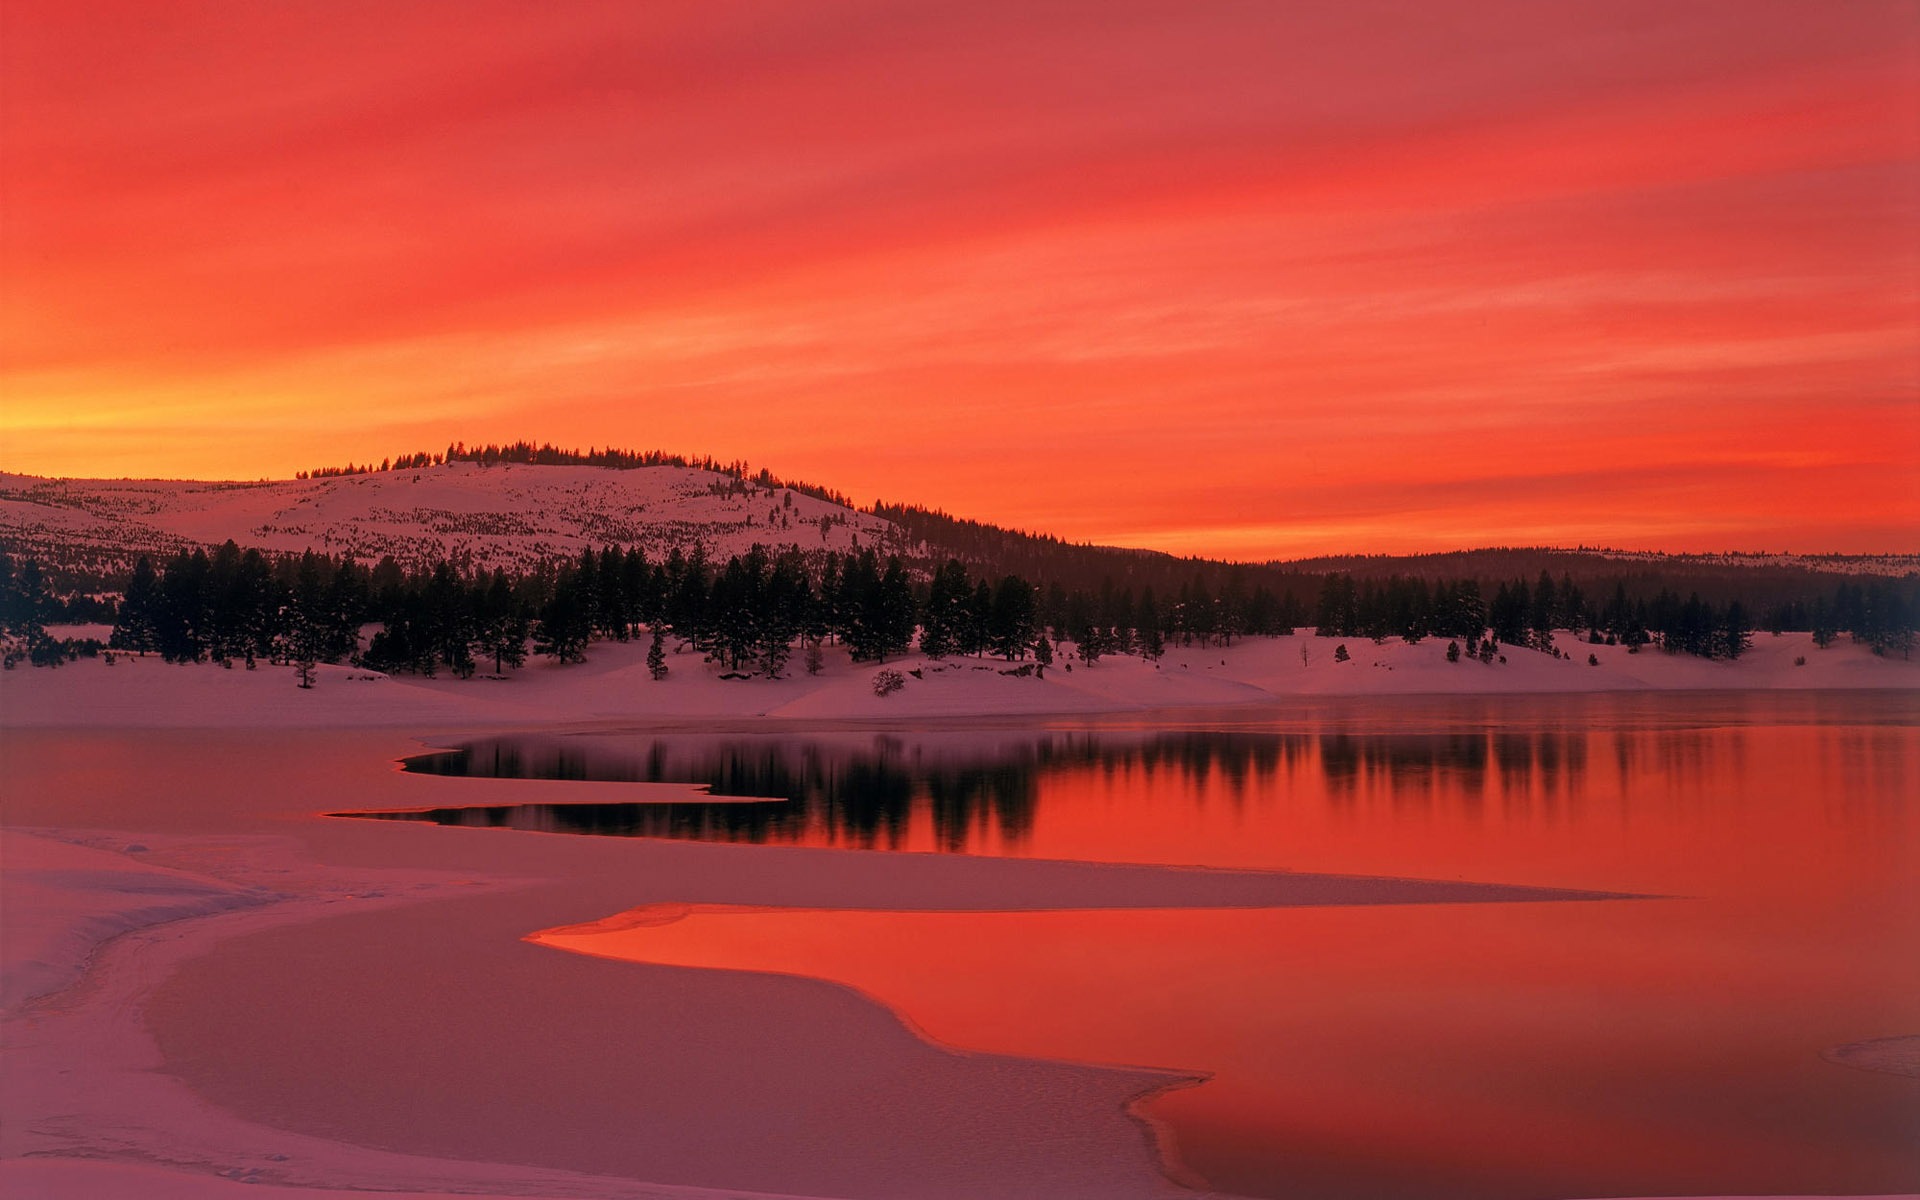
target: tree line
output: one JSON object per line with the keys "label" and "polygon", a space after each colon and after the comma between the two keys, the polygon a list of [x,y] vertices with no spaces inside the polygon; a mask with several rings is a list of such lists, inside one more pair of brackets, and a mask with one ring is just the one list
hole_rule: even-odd
{"label": "tree line", "polygon": [[[667,673],[666,640],[708,656],[728,674],[781,675],[797,651],[809,672],[820,669],[823,645],[841,644],[855,661],[882,662],[916,647],[931,658],[988,655],[1045,669],[1063,642],[1088,666],[1113,653],[1157,658],[1173,645],[1226,645],[1243,636],[1282,635],[1309,623],[1324,637],[1420,640],[1430,636],[1466,640],[1469,655],[1502,644],[1555,652],[1553,631],[1572,630],[1589,641],[1735,659],[1750,646],[1755,623],[1739,600],[1719,605],[1664,589],[1649,599],[1631,599],[1623,584],[1598,603],[1567,577],[1503,581],[1487,596],[1477,581],[1326,575],[1311,612],[1289,591],[1241,587],[1234,577],[1216,591],[1199,572],[1168,595],[1106,581],[1091,590],[1038,585],[1017,574],[977,575],[956,558],[920,578],[900,559],[868,549],[848,553],[752,550],[714,563],[698,545],[654,562],[641,549],[609,546],[534,572],[464,571],[447,561],[409,572],[388,557],[370,566],[316,552],[270,555],[228,542],[214,549],[183,550],[158,564],[139,558],[115,610],[108,649],[158,653],[169,661],[352,663],[387,672],[472,674],[487,664],[496,673],[524,665],[529,653],[577,663],[595,641],[651,638],[648,661],[656,677]],[[1767,630],[1808,629],[1823,647],[1845,630],[1880,654],[1911,656],[1916,610],[1898,580],[1842,581],[1831,596],[1774,607],[1759,624]],[[0,626],[14,659],[53,664],[71,653],[45,634],[46,623],[68,618],[82,599],[51,596],[36,562],[0,557]]]}
{"label": "tree line", "polygon": [[507,464],[551,466],[589,466],[620,470],[629,470],[661,466],[704,470],[770,489],[786,489],[849,508],[855,507],[851,499],[831,488],[781,478],[764,468],[754,472],[743,459],[723,462],[710,456],[692,457],[658,450],[642,451],[591,447],[585,451],[523,440],[502,445],[493,443],[469,447],[463,442],[450,443],[443,452],[417,451],[383,459],[378,463],[318,467],[296,472],[296,479],[314,479],[436,467],[449,463],[465,462],[488,466]]}
{"label": "tree line", "polygon": [[[1360,578],[1344,573],[1325,576],[1315,613],[1316,626],[1323,636],[1419,639],[1431,636],[1478,640],[1488,636],[1503,644],[1552,651],[1554,630],[1570,630],[1590,643],[1638,647],[1656,643],[1664,650],[1710,658],[1737,658],[1750,647],[1756,621],[1746,604],[1736,598],[1717,605],[1692,592],[1684,599],[1666,586],[1650,597],[1634,599],[1621,581],[1607,598],[1596,602],[1565,574],[1557,581],[1544,570],[1530,587],[1523,578],[1499,583],[1490,597],[1474,579],[1429,581],[1418,577]],[[1878,580],[1839,583],[1830,597],[1817,597],[1810,605],[1795,599],[1772,606],[1759,624],[1769,632],[1809,631],[1823,648],[1845,630],[1878,654],[1910,657],[1914,645],[1917,611],[1910,581]]]}

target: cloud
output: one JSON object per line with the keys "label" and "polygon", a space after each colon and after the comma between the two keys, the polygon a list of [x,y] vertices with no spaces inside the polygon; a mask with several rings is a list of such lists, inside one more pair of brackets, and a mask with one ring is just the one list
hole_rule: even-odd
{"label": "cloud", "polygon": [[[547,437],[745,455],[840,487],[1088,537],[1195,538],[1189,549],[1282,554],[1339,515],[1303,516],[1297,536],[1248,498],[1308,457],[1319,494],[1377,498],[1325,536],[1383,545],[1396,519],[1419,536],[1494,542],[1537,514],[1473,502],[1521,456],[1553,455],[1594,517],[1565,518],[1567,536],[1605,519],[1690,536],[1657,508],[1679,485],[1633,473],[1663,429],[1766,447],[1812,436],[1881,470],[1889,412],[1917,398],[1920,38],[1905,4],[1192,4],[775,5],[239,4],[182,7],[25,4],[10,18],[0,150],[10,165],[0,326],[8,465],[77,474],[108,461],[155,473],[257,474],[393,452],[381,438]],[[1884,517],[1822,497],[1829,479],[1748,462],[1706,470],[1697,530],[1735,528],[1777,500],[1843,540]],[[1460,506],[1395,486],[1437,472]],[[1136,512],[1110,503],[1120,478]]]}

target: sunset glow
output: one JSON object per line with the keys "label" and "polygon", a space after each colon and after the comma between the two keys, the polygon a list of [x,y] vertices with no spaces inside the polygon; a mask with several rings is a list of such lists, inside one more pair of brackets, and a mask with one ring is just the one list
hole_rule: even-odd
{"label": "sunset glow", "polygon": [[1911,550],[1920,520],[1920,33],[1911,3],[1740,3],[964,4],[104,4],[18,0],[0,30],[6,192],[0,238],[0,469],[80,476],[261,477],[418,449],[513,438],[742,457],[783,475],[1066,537],[1236,558],[1579,542],[1662,549]]}

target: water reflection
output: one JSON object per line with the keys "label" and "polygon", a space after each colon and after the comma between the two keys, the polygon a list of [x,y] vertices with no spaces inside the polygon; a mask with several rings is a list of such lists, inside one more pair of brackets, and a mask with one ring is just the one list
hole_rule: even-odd
{"label": "water reflection", "polygon": [[[1496,791],[1505,811],[1553,816],[1580,792],[1589,754],[1588,737],[1545,728],[1524,732],[1353,733],[1263,733],[1210,730],[1041,733],[1012,738],[864,736],[859,737],[518,735],[482,739],[403,760],[403,770],[418,774],[505,779],[680,783],[703,787],[718,799],[712,802],[499,805],[337,815],[566,833],[969,853],[1028,853],[1042,796],[1076,780],[1108,788],[1125,779],[1157,784],[1160,795],[1239,808],[1310,790],[1337,810],[1383,797],[1395,808],[1422,809],[1443,802],[1475,812]],[[1698,755],[1701,733],[1675,734]]]}
{"label": "water reflection", "polygon": [[406,770],[437,775],[701,784],[715,796],[706,803],[501,805],[382,816],[558,831],[1483,880],[1663,895],[1657,903],[1282,910],[887,913],[747,909],[627,930],[633,945],[595,948],[648,962],[820,975],[880,997],[947,1042],[997,1052],[1208,1071],[1210,1081],[1151,1102],[1185,1164],[1224,1192],[1346,1200],[1529,1200],[1552,1195],[1897,1193],[1920,1184],[1912,1081],[1835,1067],[1822,1049],[1920,1028],[1920,863],[1913,796],[1920,795],[1920,706],[1907,696],[1686,698],[1561,702],[1529,698],[1413,710],[1382,705],[1300,728],[1213,717],[1184,728],[1113,726],[874,733],[582,734],[484,739],[408,761]]}

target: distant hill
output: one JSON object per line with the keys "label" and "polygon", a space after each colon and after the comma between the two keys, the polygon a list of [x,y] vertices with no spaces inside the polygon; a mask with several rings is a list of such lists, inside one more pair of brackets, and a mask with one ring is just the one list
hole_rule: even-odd
{"label": "distant hill", "polygon": [[717,562],[753,546],[841,552],[867,547],[901,556],[921,573],[953,556],[978,576],[1009,574],[1070,590],[1145,590],[1170,598],[1183,587],[1292,594],[1309,610],[1329,573],[1369,579],[1479,580],[1488,592],[1501,580],[1568,577],[1591,598],[1622,588],[1638,600],[1665,589],[1719,603],[1736,598],[1756,607],[1830,593],[1840,577],[1867,575],[1920,578],[1920,555],[1846,556],[1740,554],[1668,555],[1599,549],[1493,548],[1408,556],[1351,556],[1246,564],[1068,542],[1042,533],[1016,531],[907,504],[855,508],[832,490],[747,473],[743,467],[644,460],[607,465],[513,461],[425,461],[419,464],[256,482],[54,479],[0,473],[0,551],[36,559],[67,588],[116,590],[135,558],[227,541],[280,553],[311,549],[372,563],[387,555],[409,568],[447,560],[462,568],[523,572],[609,544],[643,548],[655,561],[700,546]]}
{"label": "distant hill", "polygon": [[1488,548],[1424,554],[1327,556],[1296,560],[1276,560],[1265,565],[1276,569],[1314,574],[1347,573],[1359,577],[1411,576],[1431,579],[1470,576],[1510,577],[1548,570],[1553,573],[1633,570],[1628,564],[1638,564],[1664,571],[1682,570],[1701,573],[1775,571],[1898,577],[1920,572],[1920,554],[1845,555],[1738,552],[1680,554],[1581,547],[1574,549],[1534,547],[1526,548]]}

